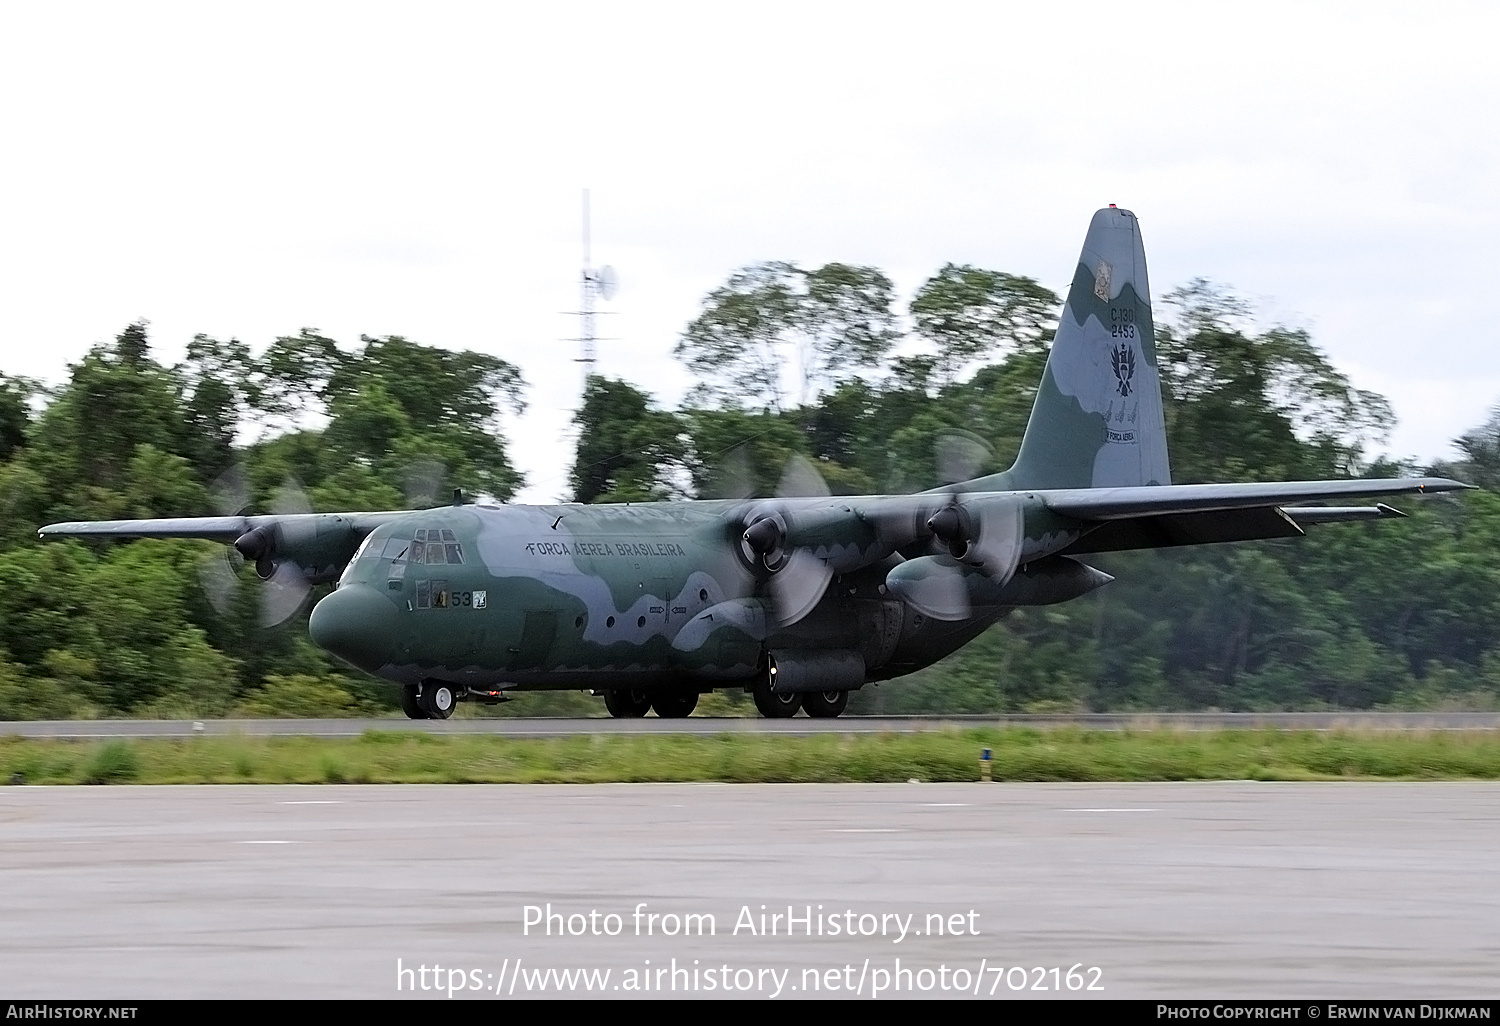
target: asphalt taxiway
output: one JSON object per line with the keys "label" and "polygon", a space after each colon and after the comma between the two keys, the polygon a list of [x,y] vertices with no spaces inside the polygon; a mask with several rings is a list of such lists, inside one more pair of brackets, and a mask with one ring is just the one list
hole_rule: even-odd
{"label": "asphalt taxiway", "polygon": [[523,717],[464,717],[445,720],[369,719],[289,719],[0,721],[0,735],[65,738],[138,737],[179,737],[211,735],[354,737],[370,730],[402,730],[441,734],[489,734],[514,737],[547,737],[580,734],[680,734],[711,736],[726,733],[789,734],[858,733],[905,733],[955,729],[1018,726],[1040,728],[1073,727],[1102,730],[1165,728],[1190,731],[1199,730],[1270,728],[1288,730],[1500,730],[1498,713],[1349,711],[1304,713],[1165,713],[1033,714],[946,716],[847,716],[836,719],[731,717],[647,718],[633,719]]}
{"label": "asphalt taxiway", "polygon": [[[940,997],[939,976],[983,997],[1049,997],[1055,981],[1066,990],[1070,968],[1103,996],[1157,998],[1493,998],[1500,981],[1500,785],[1489,783],[1230,783],[789,785],[16,787],[0,790],[6,929],[0,933],[0,990],[14,998],[305,997],[442,998],[458,978],[457,997],[537,997],[535,970],[611,970],[603,991],[662,969],[663,995],[723,996],[719,967],[740,995],[769,997],[780,973],[781,996],[870,994],[880,977]],[[773,937],[743,929],[742,917],[787,912]],[[686,916],[713,916],[712,936],[682,936]],[[662,916],[650,936],[635,934],[635,911]],[[551,903],[554,935],[524,921]],[[825,931],[805,936],[804,913]],[[851,927],[833,936],[829,916]]]}

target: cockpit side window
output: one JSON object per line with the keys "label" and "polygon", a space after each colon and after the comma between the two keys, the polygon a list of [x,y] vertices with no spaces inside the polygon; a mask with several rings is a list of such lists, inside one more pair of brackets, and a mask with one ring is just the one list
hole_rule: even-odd
{"label": "cockpit side window", "polygon": [[359,561],[370,554],[371,544],[373,533],[366,535],[347,564],[338,581],[338,586],[346,582],[350,577]]}
{"label": "cockpit side window", "polygon": [[351,558],[350,563],[354,563],[364,556],[370,548],[373,537],[373,533],[367,534],[356,550],[355,555]]}

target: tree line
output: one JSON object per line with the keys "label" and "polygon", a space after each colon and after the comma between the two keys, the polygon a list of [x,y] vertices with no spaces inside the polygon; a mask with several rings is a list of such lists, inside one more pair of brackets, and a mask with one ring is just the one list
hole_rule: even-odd
{"label": "tree line", "polygon": [[[514,364],[486,354],[437,350],[394,335],[340,345],[310,328],[276,340],[257,356],[243,342],[196,336],[176,366],[155,359],[143,322],[92,348],[56,388],[0,373],[0,718],[371,712],[395,707],[388,686],[335,664],[306,640],[306,611],[271,630],[258,624],[255,582],[243,579],[226,606],[205,594],[201,568],[218,547],[196,542],[37,542],[36,527],[60,520],[203,515],[272,508],[290,484],[320,510],[403,508],[441,503],[453,487],[507,501],[522,483],[507,451],[506,419],[524,409],[524,380]],[[1157,342],[1175,482],[1389,476],[1426,470],[1471,480],[1486,490],[1407,503],[1408,521],[1312,528],[1302,540],[1098,556],[1116,582],[1073,604],[1018,611],[939,667],[856,694],[851,711],[962,712],[1087,709],[1494,707],[1500,694],[1500,414],[1457,440],[1459,459],[1428,469],[1370,457],[1393,420],[1386,400],[1353,387],[1302,329],[1261,325],[1231,290],[1195,280],[1158,302]],[[1018,449],[1061,302],[1031,278],[952,263],[938,270],[898,310],[894,286],[879,269],[835,263],[811,270],[778,261],[740,269],[709,294],[675,346],[697,385],[675,409],[623,379],[590,378],[576,420],[579,440],[569,481],[575,502],[634,501],[773,493],[794,454],[812,462],[837,494],[908,491],[1006,468]],[[594,710],[594,700],[569,694],[528,696],[498,708],[501,714]]]}
{"label": "tree line", "polygon": [[[1461,458],[1425,468],[1374,455],[1395,419],[1384,397],[1354,387],[1302,328],[1258,324],[1254,309],[1231,290],[1199,278],[1166,294],[1157,305],[1156,343],[1175,483],[1403,476],[1428,472],[1475,482],[1487,491],[1403,503],[1406,521],[1314,527],[1304,539],[1091,556],[1116,582],[1077,602],[1018,611],[937,667],[855,694],[849,709],[862,712],[1369,708],[1374,706],[1500,708],[1500,418],[1500,414],[1456,441]],[[594,378],[577,417],[580,440],[571,482],[578,501],[639,501],[685,496],[771,494],[792,455],[809,458],[836,494],[912,491],[1007,468],[1019,448],[1062,301],[1030,278],[950,263],[921,285],[898,316],[892,283],[878,269],[831,265],[811,271],[776,262],[745,268],[709,294],[675,350],[700,382],[679,409],[665,409],[628,381]]]}

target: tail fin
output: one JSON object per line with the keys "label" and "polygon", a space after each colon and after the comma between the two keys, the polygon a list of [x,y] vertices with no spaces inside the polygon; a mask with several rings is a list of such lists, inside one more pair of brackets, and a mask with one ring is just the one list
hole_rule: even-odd
{"label": "tail fin", "polygon": [[1094,213],[1016,462],[1009,471],[965,484],[967,490],[1057,489],[1171,484],[1144,250],[1136,217],[1128,210],[1109,207]]}

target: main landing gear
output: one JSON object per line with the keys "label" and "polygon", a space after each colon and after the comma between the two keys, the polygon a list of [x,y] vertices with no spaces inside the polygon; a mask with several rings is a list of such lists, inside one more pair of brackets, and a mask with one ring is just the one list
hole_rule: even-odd
{"label": "main landing gear", "polygon": [[794,716],[800,708],[811,718],[834,718],[843,713],[847,706],[849,694],[848,690],[836,690],[817,692],[803,692],[781,693],[772,690],[769,679],[763,678],[752,687],[752,695],[755,705],[762,715],[768,718],[788,718]]}
{"label": "main landing gear", "polygon": [[700,695],[695,691],[662,691],[618,688],[606,690],[604,694],[606,708],[614,718],[637,718],[645,716],[647,712],[654,709],[660,718],[686,718],[695,709]]}
{"label": "main landing gear", "polygon": [[791,718],[803,706],[803,695],[799,693],[780,693],[773,691],[769,679],[762,678],[756,682],[752,689],[752,697],[757,708],[764,717],[771,718]]}
{"label": "main landing gear", "polygon": [[802,707],[809,717],[820,718],[837,718],[847,707],[849,692],[845,690],[831,691],[805,693],[802,697]]}
{"label": "main landing gear", "polygon": [[[691,715],[699,700],[699,693],[693,690],[675,689],[614,688],[603,691],[605,706],[611,716],[617,718],[639,718],[654,710],[657,716],[664,719],[683,718]],[[763,716],[776,719],[794,717],[800,709],[812,718],[835,718],[845,711],[849,698],[848,690],[781,693],[773,691],[767,673],[750,688],[756,707]]]}
{"label": "main landing gear", "polygon": [[772,720],[782,720],[793,715],[800,709],[817,720],[830,720],[849,706],[849,691],[837,687],[827,691],[776,691],[777,664],[768,658],[765,668],[750,688],[750,695],[761,715]]}
{"label": "main landing gear", "polygon": [[651,707],[650,696],[642,690],[622,689],[608,689],[604,694],[606,709],[613,718],[635,718],[644,717]]}
{"label": "main landing gear", "polygon": [[401,706],[409,719],[446,719],[450,717],[458,701],[458,694],[454,685],[444,681],[427,680],[415,685],[406,685],[401,687]]}

